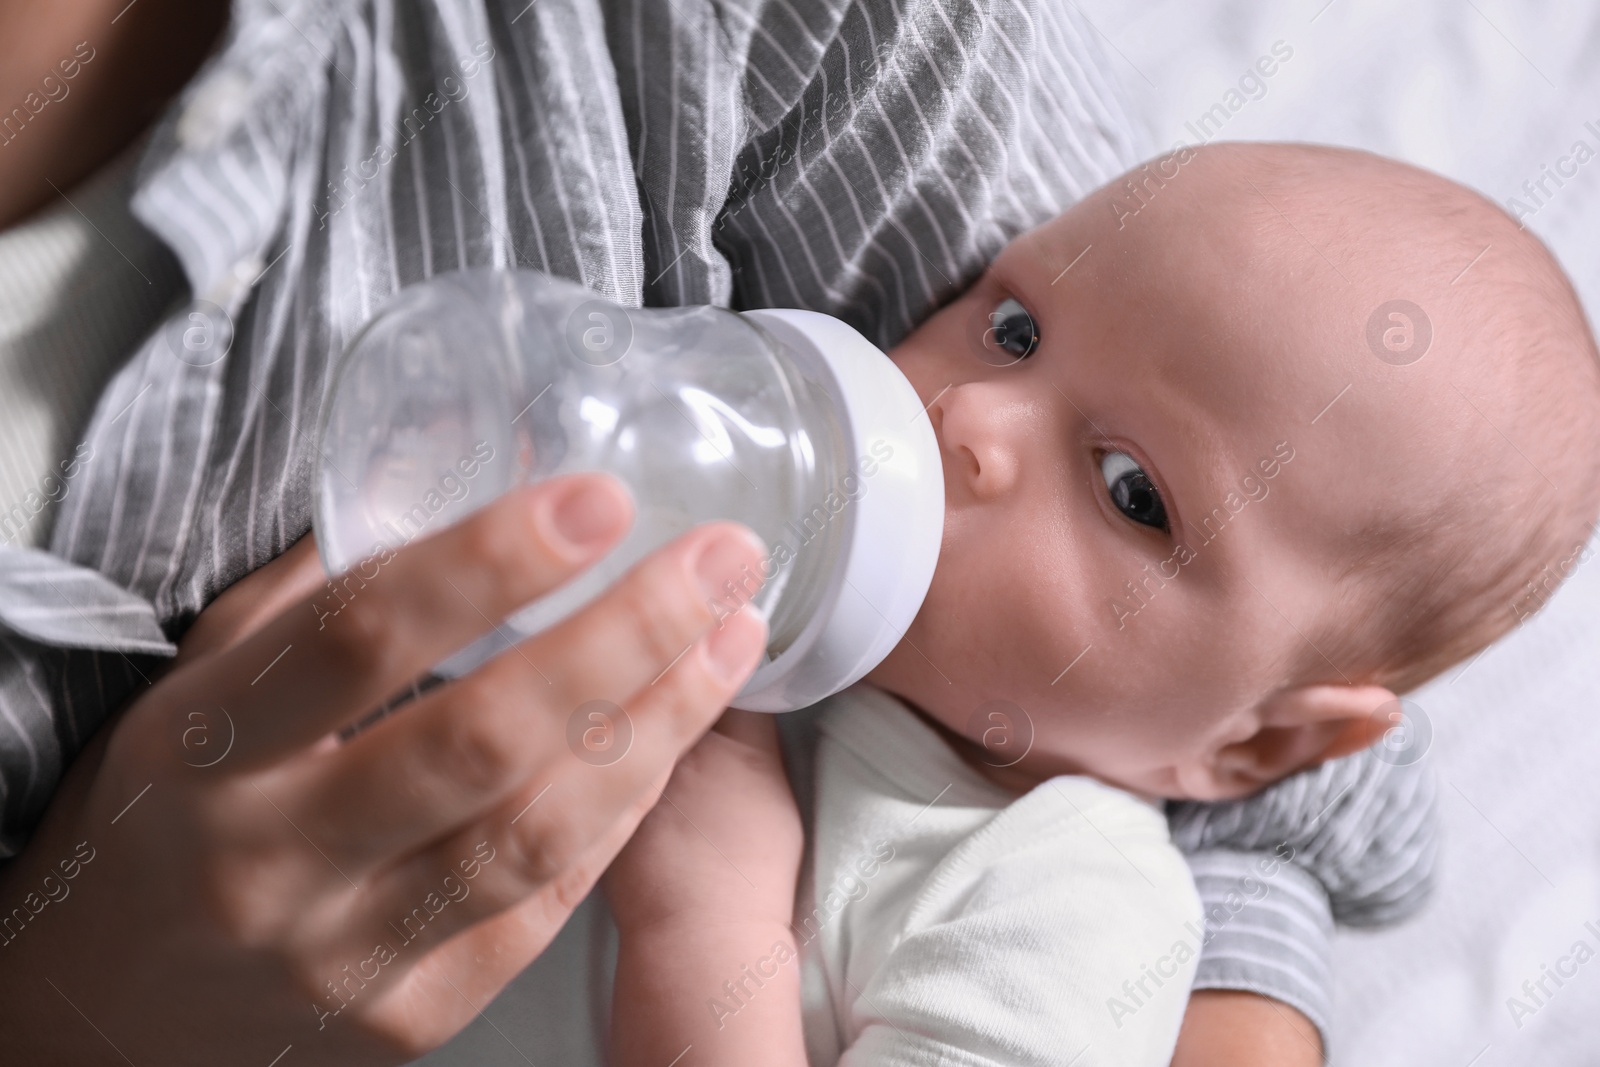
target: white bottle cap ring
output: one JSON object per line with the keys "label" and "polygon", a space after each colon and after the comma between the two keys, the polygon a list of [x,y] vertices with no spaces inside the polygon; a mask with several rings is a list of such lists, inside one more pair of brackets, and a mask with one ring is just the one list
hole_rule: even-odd
{"label": "white bottle cap ring", "polygon": [[944,480],[938,444],[922,402],[907,379],[882,352],[844,322],[815,312],[771,309],[743,314],[789,350],[799,371],[829,400],[838,418],[857,481],[857,493],[839,495],[846,503],[830,521],[842,523],[842,565],[835,570],[812,618],[791,644],[757,670],[730,704],[744,710],[778,712],[806,707],[855,683],[892,652],[915,617],[931,584],[942,540],[944,517]]}

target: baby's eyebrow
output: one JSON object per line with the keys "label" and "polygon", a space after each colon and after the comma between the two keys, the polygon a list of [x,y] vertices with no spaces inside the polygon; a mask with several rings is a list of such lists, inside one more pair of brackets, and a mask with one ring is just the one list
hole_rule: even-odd
{"label": "baby's eyebrow", "polygon": [[1283,468],[1295,457],[1292,442],[1282,438],[1274,444],[1267,445],[1259,456],[1218,449],[1216,442],[1196,443],[1203,454],[1205,496],[1189,500],[1190,507],[1182,514],[1186,534],[1193,549],[1204,544],[1210,552],[1228,551],[1238,536],[1223,539],[1222,535],[1246,517],[1244,513],[1266,499],[1266,493],[1257,495],[1245,486],[1247,478],[1262,483],[1281,476]]}

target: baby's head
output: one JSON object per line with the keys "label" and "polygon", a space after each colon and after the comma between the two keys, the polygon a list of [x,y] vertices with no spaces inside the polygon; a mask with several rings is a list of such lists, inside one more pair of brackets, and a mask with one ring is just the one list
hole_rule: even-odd
{"label": "baby's head", "polygon": [[1503,635],[1540,602],[1527,583],[1571,568],[1600,511],[1600,364],[1583,313],[1565,276],[1542,245],[1481,196],[1432,174],[1361,152],[1310,146],[1229,144],[1185,151],[1145,165],[1010,244],[976,283],[890,353],[924,399],[944,456],[947,508],[942,554],[928,597],[905,639],[868,679],[904,697],[954,732],[980,743],[1000,700],[1026,713],[1011,746],[1032,745],[1016,769],[1033,775],[1082,772],[1152,795],[1209,799],[1244,794],[1305,766],[1370,745],[1390,724],[1379,708]]}

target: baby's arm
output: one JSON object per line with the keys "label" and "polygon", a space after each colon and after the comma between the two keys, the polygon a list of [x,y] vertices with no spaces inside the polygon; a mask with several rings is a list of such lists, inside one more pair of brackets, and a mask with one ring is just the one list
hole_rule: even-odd
{"label": "baby's arm", "polygon": [[648,1067],[764,1064],[779,1067],[806,1064],[801,1019],[798,958],[790,925],[803,840],[799,815],[784,772],[772,717],[732,710],[677,767],[662,797],[606,876],[606,888],[619,930],[620,946],[612,1009],[612,1062],[620,1067]]}

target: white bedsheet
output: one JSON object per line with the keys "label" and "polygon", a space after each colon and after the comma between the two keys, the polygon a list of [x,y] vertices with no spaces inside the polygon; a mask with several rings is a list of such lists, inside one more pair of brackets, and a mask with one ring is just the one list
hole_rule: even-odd
{"label": "white bedsheet", "polygon": [[[1333,1063],[1342,1067],[1600,1064],[1600,596],[1599,551],[1540,615],[1479,658],[1416,694],[1435,731],[1429,758],[1442,778],[1443,847],[1440,892],[1424,916],[1392,932],[1342,935],[1338,945]],[[1184,127],[1221,100],[1251,65],[1281,40],[1293,54],[1215,135],[1221,139],[1287,139],[1353,145],[1423,165],[1475,187],[1504,205],[1515,195],[1535,211],[1524,218],[1565,264],[1595,321],[1600,303],[1600,157],[1535,199],[1521,188],[1548,167],[1573,172],[1575,141],[1600,154],[1600,5],[1570,0],[1319,0],[1084,0],[1081,6],[1103,36],[1150,133],[1152,150],[1198,139]],[[1547,967],[1577,972],[1532,1000],[1521,987]],[[1581,940],[1597,955],[1580,964],[1572,949]],[[1512,1014],[1511,996],[1532,1010]]]}

